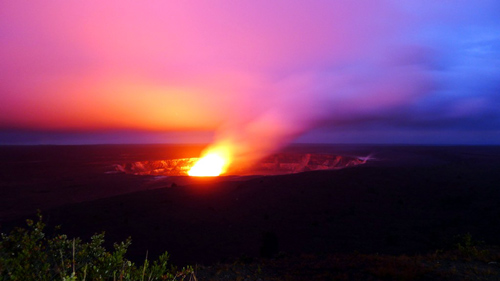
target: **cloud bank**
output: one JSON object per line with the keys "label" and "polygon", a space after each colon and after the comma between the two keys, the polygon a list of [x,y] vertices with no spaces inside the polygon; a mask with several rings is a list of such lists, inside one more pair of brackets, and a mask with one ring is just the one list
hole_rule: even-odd
{"label": "cloud bank", "polygon": [[84,1],[80,2],[52,1],[2,3],[0,11],[0,60],[0,127],[8,129],[41,130],[84,130],[215,131],[215,143],[232,143],[235,155],[242,158],[259,157],[314,129],[333,132],[347,128],[370,128],[416,130],[447,130],[485,132],[499,131],[500,125],[500,96],[500,41],[499,4],[494,1],[311,1],[295,3],[288,1],[249,1],[245,3],[230,1],[107,1]]}

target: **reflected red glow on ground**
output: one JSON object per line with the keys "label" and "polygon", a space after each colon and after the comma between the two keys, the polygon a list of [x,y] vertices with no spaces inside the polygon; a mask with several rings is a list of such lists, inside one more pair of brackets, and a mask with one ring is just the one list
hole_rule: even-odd
{"label": "reflected red glow on ground", "polygon": [[[248,167],[229,167],[224,175],[231,176],[273,175],[290,174],[311,171],[340,169],[364,164],[367,160],[358,157],[344,156],[325,154],[315,154],[279,153],[265,158],[253,165]],[[115,169],[125,173],[139,175],[176,176],[184,176],[191,175],[189,171],[195,166],[199,158],[181,158],[176,159],[149,161],[140,161],[114,165]]]}

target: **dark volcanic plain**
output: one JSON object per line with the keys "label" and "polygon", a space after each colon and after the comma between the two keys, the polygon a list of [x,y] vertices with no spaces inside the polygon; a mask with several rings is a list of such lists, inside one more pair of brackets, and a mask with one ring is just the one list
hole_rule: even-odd
{"label": "dark volcanic plain", "polygon": [[372,156],[366,164],[338,170],[316,171],[285,175],[235,178],[231,177],[204,178],[139,176],[116,172],[113,165],[134,161],[156,160],[198,156],[203,147],[190,145],[106,145],[98,146],[0,146],[0,215],[1,231],[6,232],[14,226],[23,226],[25,218],[32,217],[39,208],[50,228],[62,224],[62,232],[88,239],[93,233],[105,231],[107,241],[121,241],[132,235],[131,259],[143,261],[147,250],[151,258],[167,250],[175,264],[207,264],[243,256],[257,257],[263,254],[273,255],[279,252],[294,254],[321,254],[340,253],[423,254],[449,245],[455,235],[470,233],[474,239],[482,240],[487,244],[500,245],[500,146],[441,146],[297,145],[284,150],[296,153],[324,153],[349,156]]}

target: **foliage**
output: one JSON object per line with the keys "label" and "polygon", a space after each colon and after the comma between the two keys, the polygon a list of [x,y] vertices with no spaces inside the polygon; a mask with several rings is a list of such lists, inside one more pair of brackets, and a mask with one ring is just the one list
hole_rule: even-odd
{"label": "foliage", "polygon": [[478,247],[484,243],[481,241],[476,241],[472,239],[472,234],[468,233],[464,235],[458,235],[454,237],[455,243],[456,248],[460,254],[464,258],[471,259],[486,260],[490,253],[486,250],[480,250]]}
{"label": "foliage", "polygon": [[42,220],[42,216],[38,212],[38,221],[27,220],[27,228],[16,228],[8,234],[1,233],[0,248],[0,280],[21,280],[25,281],[36,280],[61,280],[65,281],[88,280],[118,280],[122,281],[141,280],[182,280],[194,276],[192,267],[188,267],[178,270],[172,266],[167,266],[169,257],[167,251],[156,260],[152,262],[146,258],[142,265],[137,265],[125,258],[126,251],[131,244],[131,239],[118,243],[114,243],[112,251],[107,251],[104,246],[104,233],[92,235],[89,242],[84,242],[79,238],[69,239],[65,234],[57,234],[49,238],[44,232],[45,225]]}

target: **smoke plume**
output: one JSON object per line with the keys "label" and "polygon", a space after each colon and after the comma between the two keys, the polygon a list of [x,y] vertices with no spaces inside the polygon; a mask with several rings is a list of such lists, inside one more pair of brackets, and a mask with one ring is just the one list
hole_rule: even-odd
{"label": "smoke plume", "polygon": [[499,30],[494,11],[499,6],[493,1],[461,1],[454,10],[434,1],[298,1],[251,1],[247,2],[221,1],[111,1],[104,4],[99,1],[68,2],[56,1],[3,3],[0,12],[1,57],[0,74],[2,101],[0,105],[0,127],[40,130],[83,130],[216,131],[212,150],[226,145],[236,162],[254,161],[272,152],[314,128],[334,130],[336,126],[376,120],[382,123],[413,127],[459,122],[465,118],[500,120],[494,109],[499,102],[494,93],[498,89],[500,68],[491,64],[500,57],[498,49],[499,36],[487,30]]}

